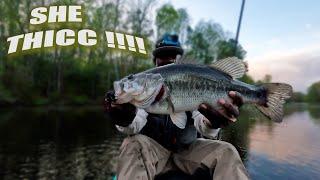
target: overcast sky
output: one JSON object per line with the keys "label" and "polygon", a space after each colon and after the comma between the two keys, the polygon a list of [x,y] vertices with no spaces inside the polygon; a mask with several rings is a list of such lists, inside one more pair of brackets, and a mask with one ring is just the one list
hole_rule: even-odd
{"label": "overcast sky", "polygon": [[[314,82],[320,80],[320,1],[308,0],[264,0],[246,0],[246,1],[239,41],[247,52],[246,60],[249,62],[249,73],[255,79],[262,79],[265,74],[272,74],[273,81],[286,82],[292,84],[295,91],[301,91],[306,92],[308,86]],[[169,2],[177,8],[185,8],[191,17],[193,26],[202,19],[207,20],[211,19],[221,24],[224,29],[235,34],[241,5],[241,0],[201,0],[197,1],[183,0],[166,0],[161,3]]]}

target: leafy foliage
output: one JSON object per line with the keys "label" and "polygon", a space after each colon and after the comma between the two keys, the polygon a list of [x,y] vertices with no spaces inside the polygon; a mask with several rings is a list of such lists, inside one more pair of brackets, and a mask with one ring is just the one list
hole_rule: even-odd
{"label": "leafy foliage", "polygon": [[[193,30],[190,25],[190,17],[185,9],[175,9],[171,4],[165,4],[157,10],[155,22],[151,19],[155,4],[155,0],[107,0],[103,1],[89,0],[53,0],[39,1],[27,0],[23,1],[13,0],[1,0],[0,6],[0,105],[13,105],[17,104],[30,105],[63,104],[78,104],[101,103],[102,97],[107,90],[112,88],[112,82],[130,73],[140,72],[153,66],[150,56],[115,50],[108,48],[104,36],[104,31],[111,31],[124,32],[144,38],[147,51],[152,52],[154,33],[159,37],[166,32],[178,34],[188,57],[196,59],[200,62],[208,64],[222,57],[232,55],[232,40],[226,36],[224,31],[220,25],[212,21],[200,21]],[[62,28],[79,29],[87,28],[95,30],[98,35],[98,45],[92,48],[77,46],[60,48],[56,47],[39,50],[29,54],[25,53],[11,56],[7,56],[8,43],[6,42],[8,37],[29,32],[51,29],[57,30]],[[83,23],[77,25],[69,23],[33,26],[29,24],[30,13],[33,8],[38,6],[59,5],[82,4],[84,8],[83,13]],[[239,57],[243,58],[245,54],[243,49],[239,48]],[[251,82],[250,77],[245,77]]]}
{"label": "leafy foliage", "polygon": [[290,101],[297,102],[305,102],[305,94],[304,94],[300,92],[293,92],[292,97],[291,96]]}
{"label": "leafy foliage", "polygon": [[313,83],[308,89],[307,98],[308,102],[315,103],[319,103],[320,101],[320,80],[319,82]]}
{"label": "leafy foliage", "polygon": [[227,40],[223,40],[218,42],[217,47],[218,45],[218,50],[217,55],[218,53],[218,59],[223,59],[223,58],[235,56],[239,58],[240,59],[244,59],[246,52],[242,47],[241,45],[237,45],[237,48],[235,48],[235,45],[236,43],[234,39],[231,39]]}

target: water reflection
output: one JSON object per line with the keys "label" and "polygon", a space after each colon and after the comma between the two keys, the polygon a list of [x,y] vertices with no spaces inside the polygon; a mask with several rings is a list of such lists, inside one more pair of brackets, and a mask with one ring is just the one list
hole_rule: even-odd
{"label": "water reflection", "polygon": [[[115,170],[118,149],[124,137],[116,132],[109,121],[103,116],[102,109],[96,108],[38,108],[36,109],[20,109],[0,110],[0,179],[110,179]],[[282,124],[277,124],[263,118],[259,112],[247,107],[242,110],[242,115],[236,123],[223,131],[222,139],[232,143],[237,148],[253,179],[315,179],[320,178],[320,105],[293,104],[285,108],[286,115]]]}
{"label": "water reflection", "polygon": [[[20,109],[1,113],[0,137],[0,179],[33,179],[37,178],[42,179],[91,179],[95,178],[102,179],[110,179],[113,172],[115,172],[116,158],[118,155],[118,149],[123,137],[115,132],[110,123],[103,116],[101,109],[93,108],[85,108],[83,109]],[[10,116],[10,119],[5,119]]]}
{"label": "water reflection", "polygon": [[284,161],[291,162],[295,164],[297,163],[304,164],[316,158],[320,158],[320,140],[320,128],[312,121],[306,120],[310,117],[308,112],[298,112],[290,115],[285,118],[283,124],[276,124],[272,132],[267,131],[265,126],[261,125],[256,125],[251,132],[249,136],[250,142],[250,147],[251,151],[254,151],[268,155],[270,159],[278,161]]}
{"label": "water reflection", "polygon": [[[231,142],[236,146],[242,156],[249,171],[253,179],[316,179],[320,178],[320,140],[320,131],[319,116],[320,107],[315,105],[297,104],[288,105],[285,110],[286,115],[282,123],[272,123],[264,118],[250,118],[249,114],[244,114],[235,125],[228,128],[227,132],[224,132],[224,140]],[[234,137],[236,133],[240,137]],[[244,118],[250,119],[247,122]],[[248,112],[253,110],[247,109]]]}

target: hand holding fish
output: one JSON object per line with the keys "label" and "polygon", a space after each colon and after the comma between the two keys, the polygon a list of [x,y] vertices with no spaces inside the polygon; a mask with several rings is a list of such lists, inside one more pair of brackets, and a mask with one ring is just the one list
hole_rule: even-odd
{"label": "hand holding fish", "polygon": [[128,126],[132,121],[136,114],[136,107],[133,105],[129,103],[119,104],[114,104],[115,100],[115,93],[112,89],[112,91],[108,91],[105,95],[104,101],[103,103],[105,112],[107,112],[111,118],[112,122],[113,120],[115,124],[122,126]]}
{"label": "hand holding fish", "polygon": [[204,103],[200,105],[198,111],[206,117],[206,119],[204,119],[204,123],[210,127],[213,128],[221,128],[225,127],[231,123],[236,121],[238,119],[236,119],[239,115],[239,107],[243,104],[243,100],[240,95],[236,92],[231,90],[228,94],[232,102],[227,101],[223,99],[222,98],[218,100],[218,104],[223,108],[218,110],[217,110],[213,108],[209,105]]}

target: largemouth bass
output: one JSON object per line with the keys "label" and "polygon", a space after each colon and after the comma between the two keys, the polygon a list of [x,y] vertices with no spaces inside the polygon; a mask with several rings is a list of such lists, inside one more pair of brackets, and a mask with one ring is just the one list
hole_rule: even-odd
{"label": "largemouth bass", "polygon": [[[120,80],[114,82],[115,98],[115,103],[120,104],[129,102],[139,108],[145,109],[147,112],[159,114],[170,114],[174,122],[175,114],[187,111],[192,111],[198,109],[200,104],[205,103],[216,109],[222,108],[217,102],[219,98],[228,99],[228,91],[237,91],[243,99],[243,103],[249,103],[253,104],[265,115],[272,120],[277,122],[281,122],[283,117],[283,105],[287,99],[292,95],[292,86],[282,83],[268,83],[256,86],[252,85],[236,80],[244,75],[246,70],[244,62],[236,58],[227,58],[216,62],[209,66],[196,64],[171,64],[155,68],[136,74],[127,76]],[[183,123],[173,122],[182,129]]]}

